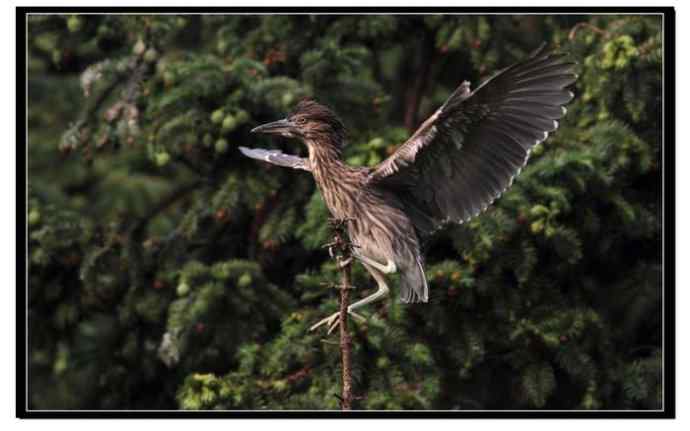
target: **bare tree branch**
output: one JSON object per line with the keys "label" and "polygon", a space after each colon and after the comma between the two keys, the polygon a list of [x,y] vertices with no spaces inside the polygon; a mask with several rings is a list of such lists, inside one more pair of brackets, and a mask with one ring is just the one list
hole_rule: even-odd
{"label": "bare tree branch", "polygon": [[340,329],[340,346],[342,366],[342,393],[340,397],[341,407],[342,410],[351,410],[353,397],[352,392],[352,338],[348,330],[348,312],[350,292],[352,290],[351,281],[351,263],[352,259],[351,252],[352,245],[349,240],[346,228],[347,224],[347,220],[332,220],[331,225],[334,231],[334,239],[331,245],[336,250],[335,257],[341,272],[340,289],[340,307],[339,311]]}

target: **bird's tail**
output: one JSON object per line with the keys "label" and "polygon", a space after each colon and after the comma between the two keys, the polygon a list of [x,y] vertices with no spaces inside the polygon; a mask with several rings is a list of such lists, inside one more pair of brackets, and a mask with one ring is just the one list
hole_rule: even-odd
{"label": "bird's tail", "polygon": [[401,301],[405,303],[428,302],[428,286],[420,257],[417,255],[410,265],[402,267],[400,282],[401,287],[400,294]]}

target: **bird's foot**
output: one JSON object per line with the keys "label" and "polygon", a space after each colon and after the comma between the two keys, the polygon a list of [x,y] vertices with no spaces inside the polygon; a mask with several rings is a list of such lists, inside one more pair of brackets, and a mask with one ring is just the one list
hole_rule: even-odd
{"label": "bird's foot", "polygon": [[340,270],[344,268],[350,264],[354,258],[351,256],[345,259],[338,259],[337,262],[336,266],[338,270]]}
{"label": "bird's foot", "polygon": [[335,242],[331,242],[322,246],[322,248],[326,248],[328,251],[330,259],[331,258],[335,258],[335,250],[334,248],[336,244]]}
{"label": "bird's foot", "polygon": [[[326,324],[328,330],[327,334],[331,334],[339,325],[340,321],[340,312],[337,312],[323,319],[310,327],[309,330],[312,331]],[[352,311],[348,311],[348,314],[361,323],[366,321],[366,318],[359,314]]]}

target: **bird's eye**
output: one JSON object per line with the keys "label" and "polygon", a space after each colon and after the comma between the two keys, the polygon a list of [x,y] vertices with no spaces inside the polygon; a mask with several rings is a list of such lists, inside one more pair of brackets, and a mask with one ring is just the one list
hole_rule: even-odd
{"label": "bird's eye", "polygon": [[306,118],[302,117],[303,118],[299,118],[296,120],[297,124],[302,125],[306,123]]}

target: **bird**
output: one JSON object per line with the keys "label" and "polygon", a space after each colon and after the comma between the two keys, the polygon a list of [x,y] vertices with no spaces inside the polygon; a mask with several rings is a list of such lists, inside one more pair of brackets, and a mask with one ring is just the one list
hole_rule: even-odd
{"label": "bird", "polygon": [[[351,167],[342,158],[347,134],[344,124],[330,108],[312,99],[302,99],[285,118],[255,127],[251,132],[297,139],[307,146],[308,157],[286,154],[279,150],[239,147],[240,151],[246,156],[276,165],[310,172],[333,218],[346,221],[348,234],[353,245],[352,256],[360,262],[377,283],[376,292],[348,306],[348,314],[359,321],[366,319],[355,310],[386,297],[391,292],[385,277],[399,272],[399,300],[404,303],[429,302],[429,285],[425,275],[421,244],[440,228],[450,223],[465,223],[483,212],[510,187],[529,159],[531,150],[559,128],[559,121],[567,112],[566,106],[575,96],[567,87],[577,80],[576,65],[567,54],[549,51],[543,45],[524,59],[495,73],[472,90],[469,81],[463,81],[439,108],[403,143],[387,158],[374,167]],[[311,332],[325,324],[330,333],[339,323],[339,313],[335,313],[310,326]]]}

